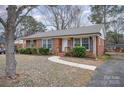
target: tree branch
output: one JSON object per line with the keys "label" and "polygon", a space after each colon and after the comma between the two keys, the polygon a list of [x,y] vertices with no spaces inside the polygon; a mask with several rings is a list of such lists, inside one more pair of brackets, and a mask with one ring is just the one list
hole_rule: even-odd
{"label": "tree branch", "polygon": [[3,26],[4,28],[6,25],[6,24],[2,18],[0,16],[0,22]]}
{"label": "tree branch", "polygon": [[[16,23],[16,28],[21,21],[22,21],[23,17],[19,19]],[[34,7],[32,7],[22,16],[26,16]]]}
{"label": "tree branch", "polygon": [[18,19],[19,15],[20,14],[21,14],[23,10],[29,7],[31,7],[31,5],[24,5],[20,7],[19,7],[16,13]]}

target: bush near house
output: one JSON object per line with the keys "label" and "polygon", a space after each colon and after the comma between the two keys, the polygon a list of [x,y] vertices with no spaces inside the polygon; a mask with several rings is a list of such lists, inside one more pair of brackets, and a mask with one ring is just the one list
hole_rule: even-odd
{"label": "bush near house", "polygon": [[27,49],[24,48],[19,48],[18,50],[17,48],[17,53],[24,54],[25,54],[25,50]]}
{"label": "bush near house", "polygon": [[29,48],[19,48],[18,51],[18,53],[23,54],[31,54],[31,49]]}
{"label": "bush near house", "polygon": [[17,48],[17,53],[24,54],[30,54],[39,55],[37,54],[44,55],[48,55],[50,51],[49,50],[48,48],[38,48],[40,49],[34,48],[19,48],[18,50]]}
{"label": "bush near house", "polygon": [[86,54],[86,48],[83,46],[75,46],[72,50],[73,56],[78,57],[84,57]]}
{"label": "bush near house", "polygon": [[26,48],[25,50],[25,54],[31,54],[31,48]]}
{"label": "bush near house", "polygon": [[48,55],[49,53],[49,49],[47,48],[39,48],[38,51],[39,49],[39,54],[44,55]]}
{"label": "bush near house", "polygon": [[31,48],[31,54],[38,54],[38,49],[36,48]]}

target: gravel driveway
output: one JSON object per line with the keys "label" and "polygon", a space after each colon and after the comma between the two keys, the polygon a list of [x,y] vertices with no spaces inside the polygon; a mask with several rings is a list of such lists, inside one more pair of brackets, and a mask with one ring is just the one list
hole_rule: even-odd
{"label": "gravel driveway", "polygon": [[112,59],[105,63],[100,67],[97,69],[96,70],[91,80],[92,81],[90,81],[88,86],[93,87],[124,87],[124,57],[118,56],[112,56]]}
{"label": "gravel driveway", "polygon": [[77,68],[64,65],[56,63],[55,63],[48,61],[48,57],[50,56],[40,56],[22,55],[16,55],[16,59],[18,63],[17,68],[17,73],[20,75],[18,79],[17,77],[17,80],[3,80],[5,79],[1,77],[4,76],[5,62],[5,57],[4,55],[0,55],[0,86],[30,86],[45,87],[50,86],[63,87],[67,87],[76,86],[74,87],[86,86],[91,78],[93,71]]}

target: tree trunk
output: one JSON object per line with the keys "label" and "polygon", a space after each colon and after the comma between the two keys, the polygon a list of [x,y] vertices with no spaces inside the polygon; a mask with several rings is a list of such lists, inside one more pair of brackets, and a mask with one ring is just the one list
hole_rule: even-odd
{"label": "tree trunk", "polygon": [[6,45],[5,43],[6,51],[6,67],[5,72],[6,70],[6,76],[11,77],[15,77],[16,75],[16,62],[15,57],[15,53],[14,49],[15,51],[14,47],[15,49],[14,44],[14,37],[13,39],[14,35],[12,32],[12,31],[9,30],[8,32],[10,33],[6,35]]}
{"label": "tree trunk", "polygon": [[14,40],[14,34],[15,30],[16,16],[16,6],[12,5],[9,5],[7,10],[8,16],[8,17],[5,29],[6,31],[5,32],[6,42],[5,46],[6,50],[6,67],[5,72],[6,70],[6,76],[13,78],[15,78],[16,74],[16,62],[15,57],[15,53],[14,49],[15,51],[14,47],[15,49]]}

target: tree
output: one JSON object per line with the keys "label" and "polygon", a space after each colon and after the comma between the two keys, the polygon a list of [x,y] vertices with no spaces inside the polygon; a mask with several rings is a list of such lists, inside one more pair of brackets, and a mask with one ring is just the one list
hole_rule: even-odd
{"label": "tree", "polygon": [[24,13],[23,12],[23,10],[27,10],[25,14],[23,15],[27,15],[34,7],[35,6],[28,5],[18,6],[14,5],[10,5],[8,6],[7,6],[6,10],[7,18],[5,19],[4,20],[1,16],[0,18],[0,22],[3,26],[5,31],[5,40],[6,56],[6,69],[5,67],[6,76],[12,78],[16,78],[16,63],[17,65],[15,58],[14,43],[14,34],[16,30],[16,28],[21,21],[22,19],[23,18],[19,19],[20,14]]}
{"label": "tree", "polygon": [[46,10],[42,11],[42,9],[43,7],[40,7],[38,8],[41,13],[44,14],[44,15],[47,20],[46,24],[48,25],[46,26],[51,26],[55,28],[56,30],[67,29],[73,27],[79,27],[80,25],[81,16],[82,10],[80,6],[76,6],[64,5],[66,6],[61,5],[59,6],[55,5],[52,5],[48,6],[44,6],[44,8]]}
{"label": "tree", "polygon": [[[108,32],[107,38],[108,42],[109,40],[113,42],[112,43],[114,42],[116,44],[120,42],[119,38],[120,36],[120,32],[124,30],[123,28],[124,26],[123,22],[124,24],[123,17],[124,8],[123,6],[115,5],[95,5],[93,6],[89,6],[91,7],[91,11],[90,20],[92,23],[99,24],[104,24],[105,30],[107,32]],[[113,31],[109,33],[108,31]]]}
{"label": "tree", "polygon": [[92,23],[99,24],[104,24],[104,25],[106,32],[109,27],[109,24],[113,21],[113,17],[115,17],[121,13],[122,13],[124,9],[123,10],[123,6],[113,5],[94,5],[90,6],[91,8],[91,13],[90,18],[89,18]]}
{"label": "tree", "polygon": [[102,5],[94,5],[90,6],[91,8],[91,14],[89,18],[92,23],[99,24],[103,24],[105,29],[106,31],[108,27],[107,22],[108,24],[107,20],[107,16],[108,18],[110,11],[110,7],[112,6]]}
{"label": "tree", "polygon": [[115,44],[121,43],[121,39],[123,39],[124,25],[124,18],[122,15],[120,18],[119,16],[116,20],[112,21],[109,25],[110,25],[110,30],[113,30],[109,32],[107,34],[109,41]]}
{"label": "tree", "polygon": [[45,25],[41,22],[37,22],[32,16],[23,16],[19,17],[23,19],[22,20],[19,24],[16,30],[16,34],[15,32],[16,37],[22,37],[26,36],[31,35],[37,32],[44,32],[46,29]]}

